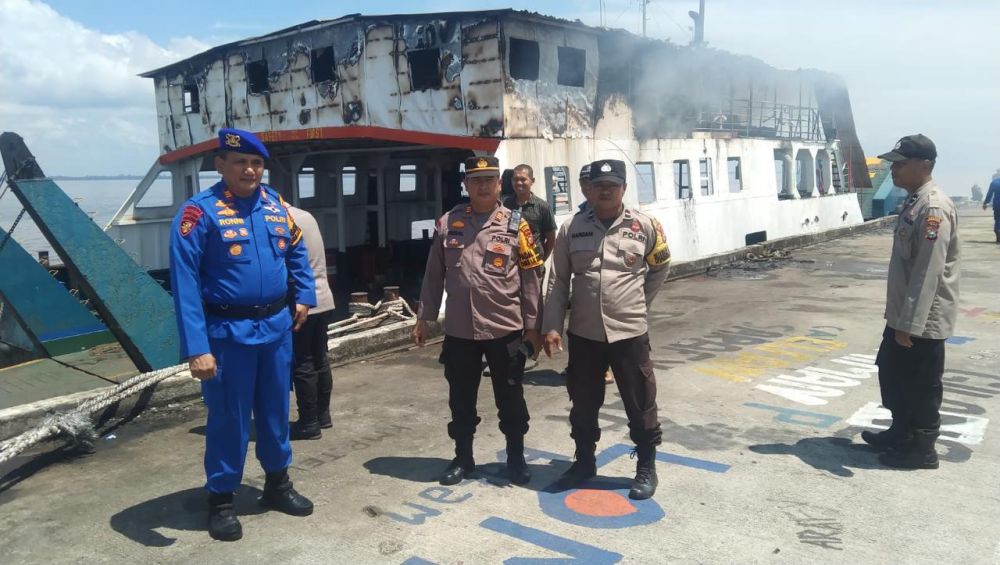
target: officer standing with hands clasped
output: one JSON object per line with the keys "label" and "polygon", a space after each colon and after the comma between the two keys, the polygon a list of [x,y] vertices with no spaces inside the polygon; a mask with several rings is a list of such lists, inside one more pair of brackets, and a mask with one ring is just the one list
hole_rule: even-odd
{"label": "officer standing with hands clasped", "polygon": [[498,200],[501,188],[499,162],[495,157],[471,157],[465,161],[465,183],[471,203],[458,205],[439,219],[426,267],[416,324],[412,333],[414,344],[423,345],[427,334],[427,322],[437,320],[443,291],[447,292],[442,355],[446,380],[449,385],[449,404],[452,419],[448,426],[448,434],[455,442],[455,456],[440,479],[442,485],[455,485],[474,472],[473,437],[479,421],[476,408],[483,356],[489,365],[495,402],[499,412],[499,427],[506,437],[507,467],[512,484],[526,484],[531,478],[524,456],[524,436],[528,429],[529,416],[523,393],[522,379],[525,360],[542,345],[538,329],[541,298],[539,271],[543,261],[527,224],[518,214],[502,206]]}
{"label": "officer standing with hands clasped", "polygon": [[[256,455],[266,473],[261,505],[301,517],[313,513],[313,504],[294,490],[286,472],[292,461],[288,426],[292,349],[291,330],[296,330],[305,322],[309,307],[316,305],[315,288],[300,230],[287,213],[281,195],[261,182],[268,150],[251,132],[226,128],[219,130],[219,149],[213,161],[223,180],[185,202],[172,224],[170,245],[171,278],[181,341],[181,357],[188,360],[192,376],[202,381],[203,396],[208,410],[204,464],[209,494],[209,534],[214,538],[233,542],[242,536],[242,529],[233,509],[233,496],[241,482],[250,432],[251,412],[256,430]],[[287,306],[289,276],[294,282],[294,319]]]}
{"label": "officer standing with hands clasped", "polygon": [[668,275],[670,254],[663,229],[657,220],[622,205],[626,184],[626,164],[618,159],[591,162],[589,188],[591,209],[577,214],[560,228],[553,256],[549,291],[543,316],[546,354],[562,349],[562,331],[568,304],[572,303],[568,331],[569,361],[567,387],[572,405],[570,415],[571,435],[576,444],[576,460],[560,480],[561,488],[574,488],[596,475],[595,445],[602,435],[597,418],[605,396],[604,375],[610,364],[628,417],[630,436],[636,445],[637,471],[629,496],[634,499],[647,499],[654,494],[658,483],[655,468],[655,449],[661,442],[661,430],[657,413],[655,376],[652,365],[646,317],[650,304]]}
{"label": "officer standing with hands clasped", "polygon": [[895,226],[887,283],[886,325],[876,358],[883,406],[892,414],[892,424],[888,430],[876,433],[865,431],[860,434],[865,442],[885,452],[878,457],[880,462],[891,467],[911,469],[935,469],[940,465],[934,445],[939,434],[945,360],[945,340],[952,336],[957,316],[959,276],[959,248],[958,217],[952,201],[930,177],[938,154],[933,142],[919,133],[901,138],[892,151],[878,157],[891,162],[892,183],[909,193]]}

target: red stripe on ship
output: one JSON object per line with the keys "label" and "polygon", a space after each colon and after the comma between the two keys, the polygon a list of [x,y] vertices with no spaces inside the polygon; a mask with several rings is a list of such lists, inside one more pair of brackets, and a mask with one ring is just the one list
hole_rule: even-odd
{"label": "red stripe on ship", "polygon": [[[475,151],[495,152],[499,145],[501,139],[450,135],[370,126],[345,126],[259,132],[255,134],[265,143],[273,143],[341,139],[368,139],[399,142],[412,144],[467,149]],[[218,142],[215,138],[165,153],[159,157],[160,163],[166,165],[189,157],[207,153],[217,148]]]}

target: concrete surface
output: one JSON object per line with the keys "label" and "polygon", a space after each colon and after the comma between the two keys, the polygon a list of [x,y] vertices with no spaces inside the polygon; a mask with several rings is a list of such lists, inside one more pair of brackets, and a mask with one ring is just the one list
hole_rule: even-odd
{"label": "concrete surface", "polygon": [[1000,308],[995,299],[1000,247],[992,243],[991,219],[979,214],[963,216],[962,308],[956,337],[948,347],[941,469],[934,471],[898,471],[881,468],[874,453],[859,442],[860,429],[888,424],[879,415],[877,377],[871,362],[880,337],[890,231],[881,230],[800,249],[788,260],[743,265],[668,283],[649,312],[664,437],[658,468],[661,485],[654,499],[634,504],[624,498],[633,472],[622,405],[611,389],[603,413],[599,479],[584,489],[560,493],[549,488],[572,454],[567,421],[568,401],[560,375],[566,355],[543,361],[527,376],[533,479],[526,487],[513,487],[503,478],[501,438],[487,379],[480,390],[481,423],[476,445],[480,477],[446,489],[433,481],[451,456],[445,386],[435,345],[335,369],[334,426],[320,441],[296,442],[293,480],[316,504],[316,514],[303,519],[262,511],[254,503],[263,480],[251,448],[238,505],[245,537],[237,543],[214,542],[206,535],[202,469],[204,410],[197,401],[152,410],[104,430],[96,453],[83,458],[47,445],[0,468],[0,554],[4,563],[525,563],[529,562],[650,563],[994,563],[1000,560],[1000,519],[996,475],[1000,443],[990,422],[1000,410]]}

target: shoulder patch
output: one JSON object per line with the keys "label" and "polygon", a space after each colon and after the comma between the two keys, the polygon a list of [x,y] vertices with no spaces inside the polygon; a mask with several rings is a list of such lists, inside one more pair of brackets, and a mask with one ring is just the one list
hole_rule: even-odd
{"label": "shoulder patch", "polygon": [[938,211],[934,211],[925,218],[925,237],[927,240],[934,241],[938,238],[942,217],[933,214]]}
{"label": "shoulder patch", "polygon": [[541,250],[535,241],[527,222],[521,219],[518,225],[518,264],[521,269],[534,269],[542,266],[544,262],[542,256]]}
{"label": "shoulder patch", "polygon": [[662,226],[656,218],[650,218],[655,234],[655,238],[652,250],[646,257],[647,264],[651,267],[657,267],[665,265],[669,263],[671,259],[671,255],[664,231]]}
{"label": "shoulder patch", "polygon": [[184,208],[179,225],[179,231],[182,236],[187,236],[197,225],[203,215],[203,212],[201,208],[192,204],[189,204]]}

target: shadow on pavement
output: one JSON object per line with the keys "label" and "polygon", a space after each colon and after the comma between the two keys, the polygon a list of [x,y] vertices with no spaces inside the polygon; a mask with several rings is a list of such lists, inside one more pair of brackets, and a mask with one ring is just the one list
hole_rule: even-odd
{"label": "shadow on pavement", "polygon": [[533,370],[525,373],[523,383],[525,385],[538,386],[565,387],[566,382],[565,377],[555,370],[548,369],[542,370]]}
{"label": "shadow on pavement", "polygon": [[[421,483],[436,484],[451,460],[423,457],[377,457],[364,463],[364,467],[372,474],[381,475],[398,479]],[[536,491],[542,491],[549,487],[571,464],[566,461],[554,461],[547,464],[528,464],[532,477],[530,483],[518,487]],[[479,480],[498,487],[508,487],[515,486],[508,479],[505,462],[493,462],[477,465],[476,472],[469,480]]]}
{"label": "shadow on pavement", "polygon": [[818,437],[816,438],[804,438],[792,445],[779,443],[755,445],[749,446],[750,451],[760,454],[771,455],[793,455],[814,468],[842,477],[853,477],[855,472],[850,469],[886,469],[878,463],[877,452],[865,444],[855,444],[849,438],[835,437]]}
{"label": "shadow on pavement", "polygon": [[[177,539],[157,530],[161,529],[185,531],[204,531],[207,539],[207,492],[199,487],[168,494],[139,504],[124,510],[111,517],[110,526],[117,532],[140,544],[149,547],[165,547],[173,545]],[[243,486],[235,497],[235,508],[237,516],[257,515],[267,511],[256,502],[262,493],[258,488]]]}

